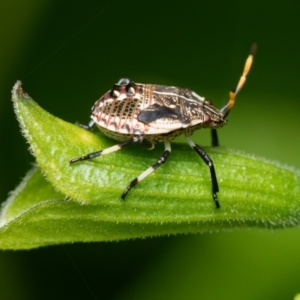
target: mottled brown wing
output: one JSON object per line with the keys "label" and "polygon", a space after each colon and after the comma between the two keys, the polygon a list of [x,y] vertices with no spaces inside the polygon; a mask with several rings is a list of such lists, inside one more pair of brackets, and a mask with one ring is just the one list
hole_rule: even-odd
{"label": "mottled brown wing", "polygon": [[156,103],[149,106],[141,111],[138,116],[138,120],[143,123],[155,128],[174,130],[179,129],[184,127],[182,120],[183,116],[182,115],[179,107],[173,109],[173,108],[168,107],[160,105]]}

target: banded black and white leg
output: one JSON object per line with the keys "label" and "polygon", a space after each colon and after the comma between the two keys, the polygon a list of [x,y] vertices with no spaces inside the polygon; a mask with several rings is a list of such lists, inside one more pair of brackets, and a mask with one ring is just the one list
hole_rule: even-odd
{"label": "banded black and white leg", "polygon": [[72,164],[80,161],[89,160],[99,156],[108,154],[119,150],[126,146],[137,142],[141,142],[143,139],[143,137],[139,136],[135,136],[124,142],[123,143],[117,144],[111,147],[107,148],[106,149],[90,153],[86,155],[72,159],[71,161],[70,159],[70,164]]}
{"label": "banded black and white leg", "polygon": [[171,152],[171,145],[169,141],[164,141],[165,149],[163,153],[159,159],[158,158],[157,162],[143,172],[137,177],[133,180],[131,181],[130,185],[126,188],[121,197],[124,199],[129,191],[136,185],[146,177],[154,171],[159,167],[166,162]]}
{"label": "banded black and white leg", "polygon": [[211,158],[208,155],[200,146],[196,144],[191,140],[189,136],[186,136],[187,143],[191,146],[208,166],[210,170],[212,186],[212,194],[214,202],[215,202],[216,208],[220,208],[220,205],[217,196],[218,191],[219,193],[219,189],[216,174],[213,162]]}
{"label": "banded black and white leg", "polygon": [[218,136],[217,130],[213,128],[212,130],[211,128],[211,143],[212,147],[218,147],[220,146]]}
{"label": "banded black and white leg", "polygon": [[76,125],[81,128],[88,130],[92,130],[95,126],[95,122],[96,121],[92,120],[88,123],[88,125],[83,124],[76,122]]}
{"label": "banded black and white leg", "polygon": [[[162,155],[157,161],[157,162],[150,167],[142,173],[130,183],[130,184],[125,190],[121,196],[123,200],[124,199],[129,191],[142,180],[154,171],[160,166],[165,163],[171,152],[171,147],[170,142],[166,141],[165,144],[165,150]],[[100,151],[93,152],[83,156],[75,158],[71,160],[70,159],[70,164],[72,164],[80,161],[89,160],[99,156],[111,153],[119,150],[126,146],[136,142],[141,142],[144,138],[140,136],[134,136],[134,137],[124,142],[105,149]]]}

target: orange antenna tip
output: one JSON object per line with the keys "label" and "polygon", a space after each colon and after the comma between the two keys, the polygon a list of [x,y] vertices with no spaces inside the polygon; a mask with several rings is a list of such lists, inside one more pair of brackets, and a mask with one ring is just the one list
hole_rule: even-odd
{"label": "orange antenna tip", "polygon": [[245,63],[244,69],[241,77],[236,88],[235,93],[236,94],[240,91],[244,84],[246,80],[246,76],[247,76],[250,70],[253,63],[253,59],[255,54],[257,50],[257,44],[255,43],[253,43],[250,50],[250,53]]}
{"label": "orange antenna tip", "polygon": [[227,117],[231,109],[234,105],[235,101],[235,98],[237,94],[242,88],[246,81],[246,78],[250,70],[253,63],[253,59],[255,54],[257,50],[257,46],[256,43],[253,43],[251,47],[249,55],[247,59],[246,60],[244,67],[243,72],[234,91],[230,91],[229,96],[229,101],[221,110],[222,113]]}

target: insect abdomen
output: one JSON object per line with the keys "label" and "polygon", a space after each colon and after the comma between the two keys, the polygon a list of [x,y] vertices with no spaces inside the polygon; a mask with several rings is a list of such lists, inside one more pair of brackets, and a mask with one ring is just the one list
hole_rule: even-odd
{"label": "insect abdomen", "polygon": [[148,126],[138,120],[138,114],[151,103],[150,97],[144,98],[143,85],[137,85],[131,82],[131,85],[121,86],[115,85],[112,90],[108,92],[96,102],[92,110],[92,118],[98,126],[101,131],[102,127],[103,131],[106,135],[110,131],[114,132],[114,136],[117,134],[133,135],[134,134],[147,134]]}

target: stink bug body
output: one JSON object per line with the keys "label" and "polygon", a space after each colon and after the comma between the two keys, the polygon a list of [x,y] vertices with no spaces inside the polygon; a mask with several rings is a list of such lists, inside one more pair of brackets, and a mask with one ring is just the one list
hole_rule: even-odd
{"label": "stink bug body", "polygon": [[161,157],[150,167],[133,180],[123,193],[122,198],[124,199],[128,192],[138,183],[160,166],[165,163],[171,152],[171,148],[170,141],[183,133],[186,137],[187,143],[194,149],[208,166],[210,171],[212,184],[212,194],[216,207],[219,208],[220,206],[217,196],[219,189],[217,179],[213,162],[206,152],[198,145],[193,142],[190,137],[194,131],[203,128],[210,128],[212,133],[212,146],[219,146],[216,129],[224,126],[227,122],[227,117],[235,102],[235,97],[244,84],[248,73],[251,67],[254,54],[256,50],[256,45],[254,44],[246,61],[242,76],[241,76],[236,89],[229,93],[229,102],[219,110],[212,103],[189,89],[168,86],[136,83],[126,78],[120,79],[116,85],[99,99],[92,108],[91,121],[88,125],[79,125],[86,129],[91,129],[96,125],[103,133],[112,138],[121,141],[121,143],[106,149],[88,154],[71,160],[70,163],[91,159],[95,157],[113,152],[119,150],[127,145],[145,140],[154,145],[159,142],[164,142],[165,149]]}

